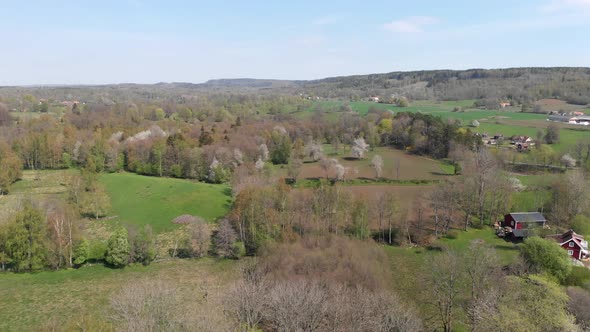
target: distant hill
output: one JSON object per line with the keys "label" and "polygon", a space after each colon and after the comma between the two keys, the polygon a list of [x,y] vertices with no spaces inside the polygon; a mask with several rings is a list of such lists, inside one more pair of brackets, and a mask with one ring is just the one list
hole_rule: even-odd
{"label": "distant hill", "polygon": [[572,103],[585,104],[590,103],[590,68],[559,67],[549,68],[518,68],[496,69],[444,70],[401,72],[394,72],[382,74],[359,75],[328,78],[307,82],[303,85],[305,89],[320,96],[335,96],[357,98],[361,95],[401,95],[414,99],[510,99],[515,99],[521,101],[530,101],[545,98],[558,98]]}
{"label": "distant hill", "polygon": [[349,100],[356,100],[375,95],[384,97],[395,96],[404,96],[414,100],[459,100],[468,99],[487,100],[495,102],[499,100],[514,100],[518,103],[530,103],[545,98],[553,98],[563,100],[569,103],[583,105],[590,103],[590,68],[566,67],[556,67],[538,68],[479,69],[459,70],[435,70],[402,72],[334,77],[315,80],[282,80],[245,78],[229,79],[216,79],[197,84],[180,82],[149,84],[129,84],[64,86],[12,87],[0,87],[0,97],[9,98],[19,94],[30,93],[39,98],[75,99],[101,102],[105,100],[116,102],[147,100],[177,99],[209,93],[301,94],[329,98],[337,98]]}

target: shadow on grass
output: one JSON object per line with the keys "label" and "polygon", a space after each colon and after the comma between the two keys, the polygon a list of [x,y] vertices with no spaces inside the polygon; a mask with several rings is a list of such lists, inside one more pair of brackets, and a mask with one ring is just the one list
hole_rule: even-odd
{"label": "shadow on grass", "polygon": [[454,174],[445,173],[443,172],[431,171],[430,174],[438,176],[454,176]]}
{"label": "shadow on grass", "polygon": [[514,246],[510,247],[501,245],[495,245],[494,248],[498,251],[517,251],[519,250],[518,247]]}

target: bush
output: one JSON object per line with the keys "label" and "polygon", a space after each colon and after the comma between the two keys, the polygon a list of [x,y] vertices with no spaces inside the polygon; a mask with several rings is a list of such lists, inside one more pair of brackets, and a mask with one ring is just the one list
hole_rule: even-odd
{"label": "bush", "polygon": [[108,241],[107,245],[107,249],[105,255],[105,261],[110,265],[114,267],[120,268],[126,266],[129,262],[131,250],[128,240],[128,234],[126,229],[120,226],[111,236]]}
{"label": "bush", "polygon": [[583,287],[587,285],[590,280],[590,271],[587,267],[574,266],[565,281],[565,285],[570,286],[576,286]]}
{"label": "bush", "polygon": [[530,266],[533,272],[544,272],[556,278],[561,283],[565,283],[566,280],[571,271],[572,267],[569,256],[568,256],[566,251],[561,248],[556,242],[536,237],[532,237],[526,239],[521,247],[521,254],[525,260]]}
{"label": "bush", "polygon": [[237,258],[242,257],[246,255],[246,250],[244,245],[243,242],[235,242],[233,245],[232,250],[232,254],[234,258]]}
{"label": "bush", "polygon": [[95,242],[91,242],[89,248],[89,252],[87,261],[100,261],[104,260],[107,249],[107,247],[105,243],[101,241],[93,241]]}
{"label": "bush", "polygon": [[79,266],[80,265],[84,264],[90,257],[90,244],[86,239],[82,239],[75,247],[74,252],[74,264]]}

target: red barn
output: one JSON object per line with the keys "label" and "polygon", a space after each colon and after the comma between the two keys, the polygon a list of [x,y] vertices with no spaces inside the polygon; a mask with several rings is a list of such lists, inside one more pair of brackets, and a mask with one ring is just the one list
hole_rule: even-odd
{"label": "red barn", "polygon": [[580,260],[588,258],[589,254],[588,249],[588,242],[584,238],[584,237],[576,233],[572,230],[567,231],[565,234],[549,236],[553,239],[559,243],[561,247],[567,250],[569,257]]}
{"label": "red barn", "polygon": [[500,225],[505,228],[509,228],[512,233],[513,237],[524,237],[528,236],[529,230],[535,228],[541,228],[545,226],[546,220],[541,213],[537,212],[520,212],[516,213],[512,213],[505,215],[504,220]]}

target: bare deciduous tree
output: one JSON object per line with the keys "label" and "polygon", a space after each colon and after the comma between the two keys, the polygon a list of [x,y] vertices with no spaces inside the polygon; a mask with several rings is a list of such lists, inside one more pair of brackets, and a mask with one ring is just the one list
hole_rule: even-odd
{"label": "bare deciduous tree", "polygon": [[267,295],[266,306],[264,313],[265,319],[271,326],[273,330],[282,331],[316,331],[322,328],[324,319],[329,309],[328,294],[325,289],[321,284],[314,282],[296,281],[278,283],[272,287]]}
{"label": "bare deciduous tree", "polygon": [[205,255],[209,249],[211,242],[211,231],[206,221],[200,218],[196,218],[196,220],[192,222],[188,225],[189,233],[189,244],[192,250],[192,254],[196,257],[201,257]]}
{"label": "bare deciduous tree", "polygon": [[127,285],[117,292],[111,300],[111,306],[114,312],[113,319],[121,324],[126,331],[162,331],[177,330],[182,326],[182,322],[178,308],[178,292],[175,286],[159,281],[141,280],[143,281],[135,281]]}
{"label": "bare deciduous tree", "polygon": [[428,302],[434,306],[437,312],[444,332],[452,332],[454,323],[455,311],[459,300],[459,296],[460,283],[463,276],[459,257],[455,252],[447,251],[439,255],[433,256],[428,265],[429,272],[427,278],[428,289],[431,290],[429,295]]}
{"label": "bare deciduous tree", "polygon": [[218,255],[228,257],[232,257],[235,255],[234,250],[234,244],[237,239],[237,235],[231,224],[228,219],[223,218],[220,222],[215,238],[215,247]]}
{"label": "bare deciduous tree", "polygon": [[485,319],[485,309],[491,309],[495,302],[495,283],[499,279],[499,263],[494,249],[489,247],[481,241],[476,240],[471,243],[468,251],[463,256],[463,265],[470,290],[470,298],[467,312],[470,320],[472,331],[476,331],[481,320]]}

